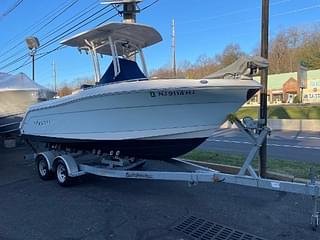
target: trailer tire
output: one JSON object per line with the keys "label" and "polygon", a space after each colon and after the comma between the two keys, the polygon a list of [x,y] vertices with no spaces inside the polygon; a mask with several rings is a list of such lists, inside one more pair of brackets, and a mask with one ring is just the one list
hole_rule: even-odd
{"label": "trailer tire", "polygon": [[40,155],[40,156],[37,157],[36,162],[37,169],[39,176],[42,180],[48,180],[52,179],[53,173],[52,175],[52,171],[49,170],[48,162],[46,161],[45,157],[44,157]]}
{"label": "trailer tire", "polygon": [[72,181],[72,178],[68,175],[68,171],[66,165],[63,161],[60,160],[57,164],[55,168],[56,171],[55,171],[58,184],[61,186],[65,187],[71,185]]}

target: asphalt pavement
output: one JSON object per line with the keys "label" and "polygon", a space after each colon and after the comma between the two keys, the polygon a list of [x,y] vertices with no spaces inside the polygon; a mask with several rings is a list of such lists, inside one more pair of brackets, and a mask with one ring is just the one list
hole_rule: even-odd
{"label": "asphalt pavement", "polygon": [[171,239],[193,239],[172,228],[186,218],[192,216],[200,218],[271,240],[320,240],[320,233],[312,231],[309,224],[310,217],[312,210],[312,201],[310,197],[294,194],[288,194],[222,183],[218,184],[199,184],[190,188],[187,183],[146,180],[132,180],[116,179],[88,176],[81,177],[73,186],[66,188],[60,187],[55,180],[47,181],[40,180],[32,162],[23,159],[23,155],[30,151],[24,147],[13,149],[0,149],[0,239],[104,239],[133,239],[137,240],[156,239],[162,240]]}
{"label": "asphalt pavement", "polygon": [[[271,135],[268,138],[268,157],[275,159],[291,160],[309,162],[320,163],[320,129],[319,132],[310,132],[288,131],[272,131]],[[252,144],[247,136],[238,129],[219,129],[199,147],[199,149],[227,153],[235,153],[246,154],[250,151]]]}

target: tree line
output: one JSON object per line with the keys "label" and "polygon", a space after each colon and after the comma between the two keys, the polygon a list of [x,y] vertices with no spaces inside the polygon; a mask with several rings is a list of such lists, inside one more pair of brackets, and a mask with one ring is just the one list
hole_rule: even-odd
{"label": "tree line", "polygon": [[[306,66],[309,70],[320,69],[320,32],[319,26],[315,26],[309,30],[294,28],[281,31],[269,42],[269,74],[273,74],[291,72],[296,72],[300,63]],[[221,54],[217,54],[213,56],[203,55],[199,56],[195,63],[184,61],[178,65],[176,77],[183,78],[202,78],[232,63],[240,57],[249,55],[254,56],[260,56],[260,48],[253,49],[251,53],[245,53],[238,44],[229,44],[224,49]],[[152,76],[160,78],[173,78],[173,72],[170,66],[165,66],[152,71]]]}
{"label": "tree line", "polygon": [[63,82],[57,90],[57,95],[61,97],[72,94],[74,92],[80,89],[80,88],[83,84],[87,84],[94,85],[95,83],[93,77],[81,77],[73,80],[71,83]]}

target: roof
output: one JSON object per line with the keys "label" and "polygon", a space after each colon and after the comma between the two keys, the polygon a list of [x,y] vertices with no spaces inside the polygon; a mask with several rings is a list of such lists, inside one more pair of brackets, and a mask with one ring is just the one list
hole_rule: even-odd
{"label": "roof", "polygon": [[[297,79],[297,72],[289,72],[291,73],[274,74],[268,75],[268,89],[282,89],[283,85],[288,79],[292,78]],[[260,82],[260,77],[255,77],[253,78],[259,82]]]}
{"label": "roof", "polygon": [[[162,41],[162,38],[159,32],[150,26],[133,23],[107,23],[107,24],[97,27],[93,29],[76,35],[60,43],[68,46],[76,47],[82,49],[88,49],[88,45],[86,41],[93,42],[97,46],[105,45],[96,49],[96,53],[107,55],[112,55],[111,49],[109,44],[105,44],[108,42],[108,38],[111,37],[114,42],[116,42],[118,55],[122,56],[123,55],[128,52],[128,47],[126,44],[127,43],[137,47],[141,49]],[[132,48],[129,51],[133,52],[136,49]]]}
{"label": "roof", "polygon": [[14,75],[2,73],[0,73],[0,93],[1,91],[14,90],[46,90],[50,90],[46,88],[37,83],[29,78],[26,74],[22,73],[21,73]]}
{"label": "roof", "polygon": [[[283,85],[288,79],[292,78],[297,79],[297,72],[292,72],[288,73],[285,73],[268,75],[268,89],[282,89]],[[307,77],[308,81],[313,80],[320,79],[320,69],[316,70],[311,70],[307,71]],[[257,81],[260,82],[260,77],[258,76],[253,78]]]}

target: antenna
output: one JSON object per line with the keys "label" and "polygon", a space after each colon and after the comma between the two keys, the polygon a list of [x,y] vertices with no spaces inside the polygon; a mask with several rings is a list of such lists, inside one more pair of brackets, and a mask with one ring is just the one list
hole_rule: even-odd
{"label": "antenna", "polygon": [[56,66],[54,61],[53,60],[52,67],[52,76],[54,84],[54,90],[57,94],[57,89],[56,74]]}
{"label": "antenna", "polygon": [[[138,13],[140,12],[140,8],[138,7],[138,3],[142,2],[142,0],[102,0],[101,3],[102,4],[111,4],[117,10],[119,14],[123,16],[123,22],[131,23],[135,23],[136,21],[136,13]],[[123,5],[123,9],[121,10],[118,9],[120,5]]]}
{"label": "antenna", "polygon": [[134,3],[142,2],[142,0],[102,0],[101,3],[104,4],[118,4],[131,3],[136,2]]}
{"label": "antenna", "polygon": [[172,69],[173,75],[176,79],[176,45],[175,28],[175,22],[173,18],[172,20],[172,33],[171,38],[172,36],[172,42],[171,46],[172,50]]}
{"label": "antenna", "polygon": [[127,3],[131,3],[136,2],[134,3],[142,2],[142,0],[102,0],[101,3],[104,4],[120,4]]}
{"label": "antenna", "polygon": [[[101,0],[101,4],[109,4],[113,5],[113,6],[123,18],[123,22],[128,23],[135,23],[136,21],[136,14],[140,12],[140,8],[138,7],[138,3],[142,2],[142,0]],[[128,58],[131,59],[129,60],[136,61],[136,55],[134,54]],[[118,9],[120,5],[123,5],[123,9],[121,10]]]}

